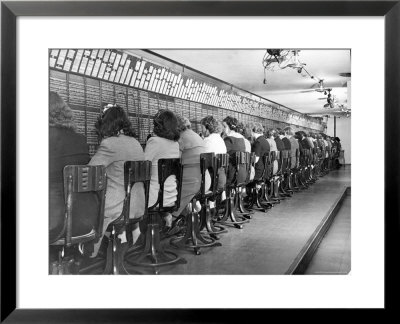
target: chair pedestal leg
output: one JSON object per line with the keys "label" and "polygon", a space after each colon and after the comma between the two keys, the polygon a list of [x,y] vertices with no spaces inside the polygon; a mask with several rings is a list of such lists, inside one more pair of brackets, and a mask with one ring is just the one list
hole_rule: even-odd
{"label": "chair pedestal leg", "polygon": [[[227,196],[226,200],[225,213],[221,220],[217,222],[223,225],[232,225],[237,228],[241,229],[243,228],[243,224],[249,222],[249,220],[241,216],[236,214],[234,202],[235,198],[235,194],[231,192],[234,190],[232,189],[227,189]],[[229,217],[230,221],[227,221]]]}
{"label": "chair pedestal leg", "polygon": [[193,248],[196,255],[201,255],[200,248],[216,246],[222,246],[222,243],[216,242],[214,238],[204,236],[200,233],[199,220],[199,215],[193,208],[195,202],[192,201],[191,211],[186,217],[187,220],[186,225],[185,235],[182,237],[173,238],[169,241],[171,245],[176,248]]}
{"label": "chair pedestal leg", "polygon": [[126,263],[131,266],[148,267],[152,268],[155,274],[159,274],[159,267],[177,264],[186,264],[187,262],[184,258],[180,257],[173,252],[168,250],[164,250],[160,244],[159,224],[156,220],[156,214],[150,213],[149,215],[150,221],[147,225],[147,229],[146,231],[144,248],[142,251],[141,247],[135,249],[127,252],[125,257]]}
{"label": "chair pedestal leg", "polygon": [[279,201],[276,201],[272,200],[273,190],[273,181],[271,178],[270,180],[266,180],[266,181],[261,188],[261,203],[263,204],[267,204],[273,207],[275,203],[279,203]]}
{"label": "chair pedestal leg", "polygon": [[272,200],[277,201],[284,200],[285,198],[286,197],[282,197],[279,193],[279,181],[280,183],[279,177],[276,177],[273,182],[273,191]]}
{"label": "chair pedestal leg", "polygon": [[293,181],[294,175],[292,171],[290,171],[287,176],[287,188],[288,192],[292,193],[293,195],[294,190]]}
{"label": "chair pedestal leg", "polygon": [[299,168],[296,173],[295,181],[296,185],[296,186],[299,190],[303,188],[301,188],[302,186],[300,181],[301,175],[301,171]]}
{"label": "chair pedestal leg", "polygon": [[291,197],[291,193],[287,191],[286,186],[287,188],[287,175],[283,174],[281,177],[281,180],[279,184],[279,193],[284,197]]}
{"label": "chair pedestal leg", "polygon": [[264,184],[262,184],[260,189],[259,187],[258,189],[257,185],[253,187],[251,192],[252,198],[249,208],[260,211],[265,212],[267,212],[272,206],[272,204],[266,205],[263,204],[260,200],[260,195],[262,198],[262,188]]}
{"label": "chair pedestal leg", "polygon": [[252,218],[251,214],[255,213],[254,212],[246,209],[243,204],[243,196],[242,187],[238,187],[236,188],[235,199],[236,205],[239,212],[237,212],[237,215],[243,216],[246,218],[250,219]]}
{"label": "chair pedestal leg", "polygon": [[210,208],[208,200],[206,199],[200,212],[200,230],[203,230],[205,228],[210,236],[211,237],[217,240],[219,239],[218,233],[219,234],[225,233],[228,231],[222,226],[213,224],[215,223],[214,219],[217,213],[216,207],[212,208]]}
{"label": "chair pedestal leg", "polygon": [[[113,233],[110,238],[109,246],[111,246],[112,252],[112,263],[111,261],[112,269],[112,274],[117,275],[140,274],[144,274],[144,273],[135,269],[129,269],[129,271],[126,269],[124,261],[127,250],[127,245],[125,246],[122,245],[121,241],[115,233]],[[109,256],[107,253],[107,257]],[[129,235],[126,236],[129,237]]]}
{"label": "chair pedestal leg", "polygon": [[308,186],[305,182],[304,177],[305,179],[305,172],[304,168],[302,168],[299,175],[299,179],[300,187],[307,190]]}

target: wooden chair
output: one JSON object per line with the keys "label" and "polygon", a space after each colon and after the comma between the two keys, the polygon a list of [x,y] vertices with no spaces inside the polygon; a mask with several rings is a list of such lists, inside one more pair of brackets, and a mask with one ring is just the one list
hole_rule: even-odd
{"label": "wooden chair", "polygon": [[324,147],[319,147],[318,150],[318,155],[319,173],[319,177],[323,177],[325,174],[325,168],[324,164],[325,156],[325,152],[323,148]]}
{"label": "wooden chair", "polygon": [[[214,155],[212,164],[215,171],[210,167],[211,163],[210,158],[206,156],[201,156],[201,163],[202,183],[200,195],[200,201],[202,205],[202,208],[200,212],[200,230],[206,230],[211,237],[217,240],[219,239],[218,234],[226,233],[228,231],[222,226],[216,224],[218,209],[218,201],[220,201],[219,197],[225,189],[226,185],[221,189],[218,188],[218,185],[220,172],[224,172],[226,175],[226,169],[228,164],[229,154],[217,154]],[[202,170],[209,170],[210,176],[215,185],[211,185],[210,190],[212,191],[204,192],[205,176],[205,172]],[[210,201],[214,202],[214,207],[210,208]],[[215,177],[211,176],[213,173]]]}
{"label": "wooden chair", "polygon": [[[182,165],[180,159],[158,159],[158,178],[160,186],[156,203],[152,206],[148,207],[148,215],[143,221],[143,230],[145,243],[127,251],[125,260],[128,265],[136,267],[148,267],[152,269],[155,274],[159,274],[159,267],[177,264],[186,264],[186,260],[180,257],[174,252],[164,249],[160,243],[160,231],[159,218],[166,213],[171,213],[176,210],[179,209],[182,185]],[[177,198],[172,206],[164,206],[164,186],[166,179],[171,176],[175,176],[176,180]]]}
{"label": "wooden chair", "polygon": [[[200,155],[201,181],[201,186],[200,191],[192,200],[190,205],[191,212],[186,215],[186,227],[184,236],[170,239],[170,244],[176,248],[188,248],[193,249],[196,255],[200,255],[200,248],[216,246],[221,246],[221,243],[215,241],[215,239],[209,236],[204,236],[200,231],[203,224],[208,222],[209,224],[208,230],[212,232],[211,223],[211,215],[208,200],[216,195],[216,185],[217,187],[216,177],[217,171],[215,157],[214,153],[204,153]],[[211,186],[207,191],[205,185],[206,174],[208,170],[211,180]],[[201,203],[202,208],[199,214],[194,208],[197,200]],[[204,221],[200,221],[200,216]]]}
{"label": "wooden chair", "polygon": [[314,147],[308,150],[309,158],[309,166],[308,164],[309,172],[307,182],[311,184],[315,182],[317,180],[316,165],[316,158],[315,149]]}
{"label": "wooden chair", "polygon": [[230,153],[228,170],[227,175],[227,179],[230,179],[230,173],[234,172],[235,176],[233,182],[226,186],[226,200],[224,216],[217,222],[224,225],[232,225],[237,228],[242,229],[244,224],[250,221],[244,217],[237,214],[236,209],[235,203],[236,193],[236,182],[238,171],[238,167],[237,162],[240,161],[241,156],[240,155],[241,152],[235,152],[231,154]]}
{"label": "wooden chair", "polygon": [[269,152],[264,155],[265,163],[266,166],[264,174],[264,187],[262,187],[261,198],[261,203],[269,205],[273,208],[274,204],[278,203],[281,201],[274,200],[272,199],[273,193],[274,181],[274,177],[273,172],[274,162],[276,159],[276,152],[272,151],[273,152]]}
{"label": "wooden chair", "polygon": [[236,183],[236,188],[235,205],[238,209],[237,214],[245,217],[251,220],[254,211],[248,210],[244,207],[243,190],[249,184],[251,175],[252,167],[254,170],[255,157],[255,153],[244,152],[240,152],[240,153],[237,159],[237,165],[238,169],[241,168],[245,168],[246,172],[246,179],[240,183]]}
{"label": "wooden chair", "polygon": [[[267,191],[266,184],[270,177],[269,172],[269,151],[263,156],[259,158],[262,159],[263,167],[262,173],[259,179],[254,179],[251,189],[251,200],[249,204],[248,208],[259,211],[266,212],[274,205],[270,200],[268,194],[265,192]],[[265,197],[266,193],[268,195]]]}
{"label": "wooden chair", "polygon": [[289,163],[290,152],[288,150],[284,150],[282,151],[281,152],[281,161],[282,159],[281,170],[280,181],[279,190],[280,194],[284,197],[290,197],[293,193],[293,192],[289,187],[289,183],[288,185],[289,180],[289,176],[290,172]]}
{"label": "wooden chair", "polygon": [[287,198],[281,194],[282,173],[283,157],[283,151],[276,151],[275,154],[275,160],[278,161],[278,169],[277,173],[273,176],[273,194],[271,198],[274,201],[281,202],[279,201],[283,200]]}
{"label": "wooden chair", "polygon": [[[118,235],[125,231],[127,240],[128,247],[133,246],[132,229],[132,225],[142,220],[147,218],[148,212],[149,189],[151,177],[151,161],[126,161],[124,164],[124,177],[125,197],[122,210],[121,215],[109,225],[111,234],[108,239],[107,260],[104,273],[121,274],[129,274],[133,272],[127,270],[124,263],[124,258],[127,250],[122,248]],[[134,219],[130,218],[131,191],[134,184],[143,182],[145,203],[144,212],[142,216]],[[139,273],[141,272],[135,271],[133,273]]]}
{"label": "wooden chair", "polygon": [[291,195],[292,195],[294,191],[293,186],[293,172],[291,166],[291,159],[292,159],[290,150],[287,150],[286,153],[285,161],[286,165],[284,172],[284,183],[283,187],[285,191]]}
{"label": "wooden chair", "polygon": [[[104,166],[72,165],[68,165],[63,168],[65,212],[65,217],[63,221],[62,231],[49,245],[60,247],[58,257],[58,261],[52,264],[51,274],[65,274],[77,272],[79,266],[75,266],[75,261],[73,257],[69,259],[64,257],[68,249],[79,244],[97,240],[101,236],[104,219],[104,207],[107,184],[106,170]],[[80,233],[76,233],[73,229],[74,222],[78,222],[78,217],[82,218],[83,214],[76,215],[76,206],[82,194],[93,192],[96,196],[98,201],[96,213],[94,213],[96,217],[92,219],[85,219],[85,229],[80,228]],[[81,233],[83,229],[86,233]]]}
{"label": "wooden chair", "polygon": [[[225,180],[225,185],[221,188],[217,188],[216,197],[215,204],[216,202],[216,207],[214,211],[212,210],[213,214],[214,213],[213,217],[214,223],[215,225],[215,221],[217,221],[221,220],[226,211],[226,200],[222,201],[222,194],[223,192],[227,193],[227,184]],[[217,182],[219,182],[219,178],[220,174],[225,177],[226,180],[228,175],[229,161],[230,157],[229,154],[216,154],[216,160],[218,172],[217,173]],[[222,215],[220,215],[221,210],[222,211]]]}
{"label": "wooden chair", "polygon": [[293,179],[293,189],[294,191],[298,191],[302,188],[300,188],[299,178],[300,162],[299,157],[300,159],[300,153],[299,149],[296,149],[295,156],[295,164],[293,169],[292,167]]}
{"label": "wooden chair", "polygon": [[300,187],[300,188],[304,189],[308,188],[308,183],[307,185],[306,180],[307,162],[307,153],[305,149],[301,149],[303,150],[300,150],[300,158],[299,156],[300,162],[300,167],[298,175],[298,179]]}

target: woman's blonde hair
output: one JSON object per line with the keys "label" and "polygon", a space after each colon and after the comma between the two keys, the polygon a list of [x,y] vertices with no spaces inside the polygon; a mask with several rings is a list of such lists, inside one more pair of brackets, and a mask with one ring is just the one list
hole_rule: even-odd
{"label": "woman's blonde hair", "polygon": [[56,92],[50,91],[49,96],[49,126],[54,127],[60,127],[69,129],[76,130],[76,125],[73,120],[73,113],[71,109],[60,96]]}
{"label": "woman's blonde hair", "polygon": [[186,130],[187,129],[191,129],[191,124],[188,118],[184,116],[177,114],[176,116],[178,121],[178,125],[177,128],[179,132],[182,132]]}

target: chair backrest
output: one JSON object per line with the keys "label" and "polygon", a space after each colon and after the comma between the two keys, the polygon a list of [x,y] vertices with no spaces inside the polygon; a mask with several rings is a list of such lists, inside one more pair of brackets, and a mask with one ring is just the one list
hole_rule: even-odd
{"label": "chair backrest", "polygon": [[287,172],[288,166],[289,156],[289,152],[288,150],[285,150],[281,151],[281,158],[282,162],[281,167],[282,174],[283,173]]}
{"label": "chair backrest", "polygon": [[296,161],[295,163],[295,167],[296,169],[299,165],[299,161],[300,153],[299,149],[296,149],[295,156]]}
{"label": "chair backrest", "polygon": [[232,179],[232,183],[230,183],[231,186],[235,184],[238,172],[238,166],[240,162],[242,157],[241,154],[243,152],[233,152],[229,154],[229,163],[228,167],[227,178]]}
{"label": "chair backrest", "polygon": [[229,154],[216,154],[217,166],[218,169],[222,167],[223,168],[227,169],[227,168],[229,164]]}
{"label": "chair backrest", "polygon": [[306,165],[307,164],[306,153],[307,155],[306,150],[307,149],[301,149],[300,152],[300,164],[302,167]]}
{"label": "chair backrest", "polygon": [[[158,211],[173,211],[179,209],[180,205],[181,196],[182,182],[183,166],[180,158],[171,158],[169,159],[159,159],[158,162],[159,191],[157,200],[155,204],[149,208],[153,209],[157,208]],[[163,203],[164,189],[164,185],[167,178],[174,175],[176,179],[177,198],[173,207],[164,207]]]}
{"label": "chair backrest", "polygon": [[227,174],[229,163],[229,154],[216,154],[215,158],[216,162],[216,171],[217,169],[216,176],[216,182],[218,185],[219,179],[219,174],[218,170],[222,167],[225,173],[225,177]]}
{"label": "chair backrest", "polygon": [[205,183],[206,177],[206,171],[208,170],[211,180],[211,184],[209,190],[210,191],[211,191],[213,195],[216,193],[217,187],[217,172],[217,161],[214,153],[203,153],[199,155],[201,156],[200,157],[201,180],[200,194],[202,198],[204,198],[206,193]]}
{"label": "chair backrest", "polygon": [[272,152],[266,152],[263,156],[262,158],[264,167],[263,170],[262,175],[260,178],[260,179],[269,180],[272,174],[272,162],[271,158]]}
{"label": "chair backrest", "polygon": [[283,155],[283,151],[277,151],[275,152],[276,156],[276,159],[278,163],[278,167],[277,174],[281,174],[282,172]]}
{"label": "chair backrest", "polygon": [[247,177],[246,181],[247,183],[249,182],[251,177],[251,172],[253,168],[254,171],[255,163],[255,157],[256,157],[254,152],[250,152],[252,153],[246,153],[247,161],[246,160],[247,172]]}
{"label": "chair backrest", "polygon": [[128,224],[129,220],[130,210],[130,204],[131,192],[132,186],[136,183],[143,183],[145,196],[145,207],[143,216],[147,216],[149,194],[149,190],[151,177],[151,173],[152,161],[126,161],[124,164],[124,178],[125,196],[123,208],[123,212],[122,212],[125,224]]}
{"label": "chair backrest", "polygon": [[250,153],[246,152],[236,152],[236,165],[238,172],[240,168],[245,168],[246,172],[246,179],[243,180],[247,181],[245,180],[249,177],[250,161]]}
{"label": "chair backrest", "polygon": [[64,229],[60,237],[64,236],[66,246],[70,246],[73,237],[72,228],[74,206],[79,198],[78,195],[81,193],[95,192],[98,198],[98,212],[95,219],[88,219],[91,223],[89,226],[96,232],[95,235],[96,238],[101,235],[104,221],[104,212],[105,196],[107,184],[106,167],[101,165],[96,166],[82,165],[66,165],[63,170],[64,189],[65,211]]}

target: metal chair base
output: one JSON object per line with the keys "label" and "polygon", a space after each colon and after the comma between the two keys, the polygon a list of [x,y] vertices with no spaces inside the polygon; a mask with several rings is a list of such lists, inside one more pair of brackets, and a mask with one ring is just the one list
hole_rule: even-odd
{"label": "metal chair base", "polygon": [[203,236],[200,231],[199,222],[199,214],[195,211],[192,210],[187,216],[187,225],[185,233],[183,237],[172,238],[170,241],[171,246],[178,248],[189,248],[193,249],[196,255],[201,255],[200,249],[202,248],[216,246],[222,246],[222,244],[216,241],[212,238]]}

